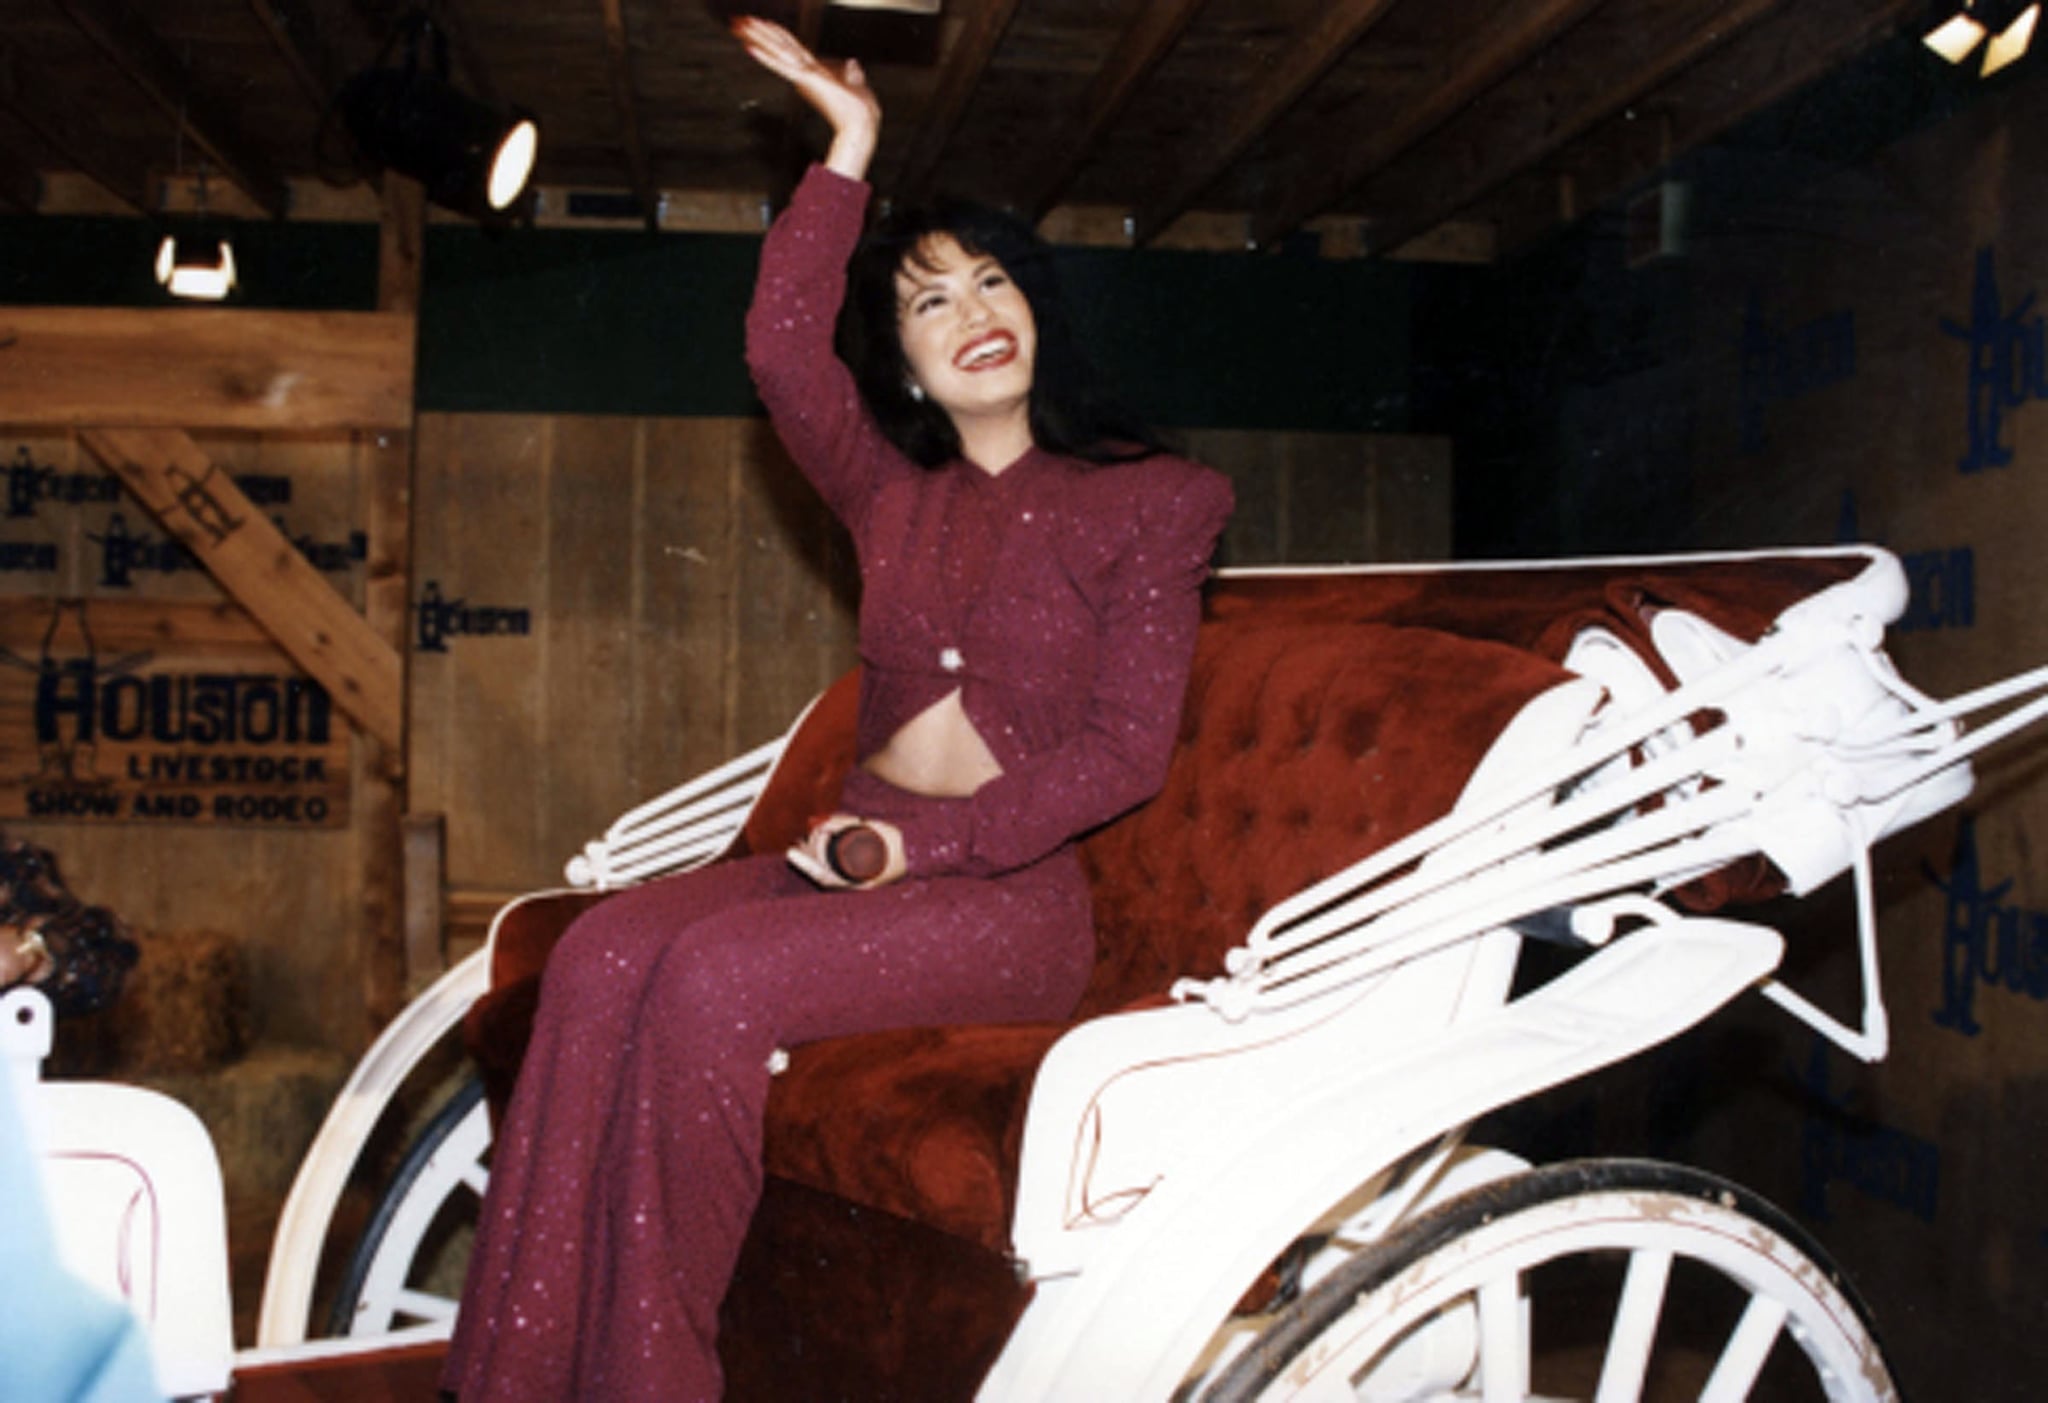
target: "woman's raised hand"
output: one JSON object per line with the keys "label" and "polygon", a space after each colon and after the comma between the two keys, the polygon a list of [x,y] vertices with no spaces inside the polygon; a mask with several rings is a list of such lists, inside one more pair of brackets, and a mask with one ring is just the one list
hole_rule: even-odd
{"label": "woman's raised hand", "polygon": [[807,104],[823,115],[834,135],[825,165],[851,179],[864,179],[879,133],[881,106],[856,59],[837,64],[824,63],[783,26],[755,16],[742,16],[731,21],[731,30],[756,61],[791,84]]}

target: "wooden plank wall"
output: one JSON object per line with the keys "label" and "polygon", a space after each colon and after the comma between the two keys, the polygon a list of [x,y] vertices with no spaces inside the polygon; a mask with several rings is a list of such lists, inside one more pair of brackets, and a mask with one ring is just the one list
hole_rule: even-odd
{"label": "wooden plank wall", "polygon": [[1227,565],[1312,564],[1448,560],[1452,549],[1452,459],[1449,439],[1410,435],[1282,434],[1241,430],[1201,430],[1182,435],[1186,452],[1231,476],[1239,502],[1224,537],[1223,558]]}
{"label": "wooden plank wall", "polygon": [[776,734],[853,658],[851,551],[758,420],[426,415],[419,424],[417,581],[467,610],[528,611],[529,632],[450,633],[440,651],[413,637],[413,809],[446,813],[448,881],[458,890],[559,883],[562,861],[628,806]]}
{"label": "wooden plank wall", "polygon": [[[68,883],[84,900],[112,907],[145,935],[152,931],[213,929],[237,935],[246,955],[253,1037],[342,1048],[360,1046],[363,1023],[354,881],[357,840],[353,828],[190,826],[21,821],[7,828],[57,852]],[[164,534],[133,499],[94,487],[112,480],[74,437],[57,431],[10,432],[0,426],[0,468],[6,471],[11,494],[0,516],[0,543],[52,548],[55,568],[0,571],[0,609],[17,600],[121,601],[219,601],[220,591],[197,564],[177,558]],[[325,578],[352,601],[360,598],[362,568],[351,547],[351,532],[359,526],[362,446],[344,435],[199,435],[210,456],[232,475],[261,477],[256,503],[294,542],[321,559]],[[21,473],[34,465],[34,488]]]}

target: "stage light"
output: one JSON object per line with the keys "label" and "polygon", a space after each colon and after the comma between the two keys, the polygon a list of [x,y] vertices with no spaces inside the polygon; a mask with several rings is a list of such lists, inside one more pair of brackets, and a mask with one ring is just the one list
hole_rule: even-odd
{"label": "stage light", "polygon": [[1960,9],[1925,33],[1923,42],[1946,61],[1958,65],[1964,62],[1988,36],[1992,36],[1985,48],[1979,76],[1988,77],[2016,61],[2028,50],[2039,16],[2041,5],[2020,0],[1966,0]]}
{"label": "stage light", "polygon": [[1959,12],[1925,35],[1923,41],[1933,51],[1952,64],[1960,64],[1986,35],[1985,27],[1966,13]]}
{"label": "stage light", "polygon": [[2040,5],[2036,3],[2029,6],[1990,42],[1986,49],[1981,74],[1987,77],[2020,58],[2028,49],[2040,12]]}
{"label": "stage light", "polygon": [[[480,218],[502,213],[514,205],[527,188],[537,158],[539,131],[533,115],[517,108],[498,108],[458,91],[447,78],[446,40],[421,13],[407,15],[397,36],[405,39],[404,62],[394,67],[373,67],[346,79],[336,97],[338,109],[361,157],[371,164],[419,179],[431,201],[457,212]],[[432,43],[431,61],[423,67],[420,45],[423,39]]]}
{"label": "stage light", "polygon": [[232,245],[226,238],[191,234],[166,234],[160,243],[155,263],[156,278],[173,296],[196,300],[222,301],[236,285],[237,279]]}

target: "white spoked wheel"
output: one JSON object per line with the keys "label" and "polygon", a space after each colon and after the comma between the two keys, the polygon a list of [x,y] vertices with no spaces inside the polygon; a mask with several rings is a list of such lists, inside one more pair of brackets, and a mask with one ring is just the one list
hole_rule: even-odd
{"label": "white spoked wheel", "polygon": [[488,1182],[487,1156],[492,1136],[481,1082],[472,1077],[439,1109],[410,1145],[367,1225],[337,1289],[330,1320],[331,1334],[358,1336],[380,1335],[408,1327],[453,1322],[470,1235]]}
{"label": "white spoked wheel", "polygon": [[1275,1318],[1200,1397],[1211,1403],[1341,1400],[1356,1403],[1573,1398],[1605,1403],[1667,1398],[1726,1403],[1747,1399],[1895,1403],[1897,1391],[1861,1304],[1809,1236],[1763,1199],[1700,1171],[1650,1161],[1592,1160],[1540,1167],[1462,1194],[1356,1253]]}

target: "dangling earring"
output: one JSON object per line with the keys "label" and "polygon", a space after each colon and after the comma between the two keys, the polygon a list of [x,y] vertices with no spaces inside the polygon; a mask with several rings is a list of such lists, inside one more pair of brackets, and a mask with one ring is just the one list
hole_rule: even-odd
{"label": "dangling earring", "polygon": [[907,384],[908,394],[913,401],[920,403],[924,402],[926,394],[923,388],[919,383],[912,381]]}

